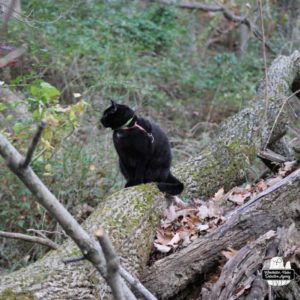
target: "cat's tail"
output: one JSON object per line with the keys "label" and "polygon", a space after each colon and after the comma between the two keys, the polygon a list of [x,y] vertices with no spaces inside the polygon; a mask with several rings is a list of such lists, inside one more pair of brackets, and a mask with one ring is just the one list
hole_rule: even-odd
{"label": "cat's tail", "polygon": [[181,193],[183,191],[184,187],[183,183],[182,183],[170,173],[169,173],[168,177],[165,182],[158,182],[157,185],[160,191],[167,193],[171,195],[177,195]]}

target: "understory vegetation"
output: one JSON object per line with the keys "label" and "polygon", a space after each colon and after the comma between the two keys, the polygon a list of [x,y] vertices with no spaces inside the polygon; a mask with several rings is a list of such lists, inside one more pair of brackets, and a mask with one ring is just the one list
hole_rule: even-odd
{"label": "understory vegetation", "polygon": [[[32,165],[34,169],[60,200],[80,221],[84,220],[94,207],[110,193],[122,187],[124,183],[117,166],[117,155],[113,149],[110,132],[99,127],[99,120],[102,112],[112,98],[136,108],[137,112],[159,124],[169,135],[173,148],[173,164],[197,154],[209,141],[217,124],[225,118],[244,107],[254,96],[257,82],[264,76],[261,41],[248,32],[247,50],[241,52],[239,48],[240,38],[240,25],[227,20],[219,13],[214,14],[160,5],[153,1],[47,1],[23,0],[22,5],[22,15],[11,19],[5,43],[15,48],[26,42],[28,49],[22,60],[5,70],[1,70],[1,86],[6,86],[15,93],[22,93],[29,112],[9,127],[0,128],[24,154],[29,145],[37,123],[43,119],[47,119],[47,126]],[[28,190],[5,168],[0,159],[0,230],[22,232],[31,229],[43,230],[44,234],[59,243],[64,237],[59,227],[43,208],[34,202]],[[40,257],[45,251],[44,247],[11,240],[0,243],[0,270],[14,270]],[[284,13],[265,7],[266,36],[276,53],[292,51],[298,44],[284,43],[285,35],[275,26],[279,17],[283,28],[287,23]],[[0,103],[0,113],[5,114],[4,124],[14,120],[7,111],[16,109],[18,102],[8,104]],[[241,14],[242,1],[227,1],[229,6]],[[255,1],[250,1],[253,6],[251,10],[253,21],[259,24]],[[276,54],[269,52],[268,59],[272,60]]]}

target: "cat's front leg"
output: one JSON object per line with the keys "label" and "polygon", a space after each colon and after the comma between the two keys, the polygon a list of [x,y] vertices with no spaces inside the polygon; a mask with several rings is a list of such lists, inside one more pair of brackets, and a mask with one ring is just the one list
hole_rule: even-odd
{"label": "cat's front leg", "polygon": [[137,165],[135,170],[134,179],[134,183],[135,181],[136,185],[138,184],[145,183],[145,176],[147,165],[147,161],[140,161]]}

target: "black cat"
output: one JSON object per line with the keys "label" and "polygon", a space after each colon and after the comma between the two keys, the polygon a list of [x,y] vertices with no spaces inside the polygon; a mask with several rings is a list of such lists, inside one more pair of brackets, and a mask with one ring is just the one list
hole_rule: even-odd
{"label": "black cat", "polygon": [[171,161],[171,153],[170,144],[166,135],[158,126],[143,118],[137,117],[132,109],[125,105],[118,104],[112,100],[111,106],[104,111],[101,121],[104,127],[112,128],[113,132],[113,139],[114,145],[119,156],[119,162],[121,171],[127,182],[125,188],[143,183],[156,182],[158,187],[161,191],[172,195],[176,195],[181,193],[184,187],[182,183],[173,176],[170,171]]}

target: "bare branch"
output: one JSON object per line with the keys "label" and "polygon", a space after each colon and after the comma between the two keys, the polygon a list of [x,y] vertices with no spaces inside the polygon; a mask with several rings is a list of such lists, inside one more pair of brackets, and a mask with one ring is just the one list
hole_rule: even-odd
{"label": "bare branch", "polygon": [[103,228],[99,228],[94,234],[97,239],[99,242],[103,251],[106,260],[107,268],[107,279],[109,284],[112,289],[113,294],[114,298],[118,300],[122,300],[125,299],[124,296],[122,289],[120,273],[119,272],[120,266],[120,262],[115,252],[111,242],[109,238],[105,233]]}
{"label": "bare branch", "polygon": [[278,154],[271,150],[267,148],[264,148],[266,149],[260,151],[257,155],[257,156],[261,158],[266,159],[269,161],[277,163],[282,163],[287,161],[291,159],[290,158],[282,156],[283,155]]}
{"label": "bare branch", "polygon": [[249,30],[253,32],[254,36],[261,41],[264,45],[270,52],[275,53],[275,52],[269,44],[264,40],[263,35],[256,25],[249,20],[246,16],[240,16],[236,15],[225,7],[225,6],[219,3],[213,4],[208,4],[191,1],[182,0],[178,2],[179,1],[165,0],[159,0],[160,3],[170,5],[170,4],[175,5],[176,5],[181,8],[202,10],[201,11],[219,12],[223,13],[224,17],[229,20],[238,23],[246,25],[249,29]]}
{"label": "bare branch", "polygon": [[147,289],[146,288],[138,279],[133,277],[129,272],[124,269],[125,268],[120,267],[120,273],[123,278],[133,287],[144,296],[145,299],[150,300],[157,300],[157,298]]}
{"label": "bare branch", "polygon": [[[11,171],[16,174],[32,193],[36,197],[38,202],[54,217],[69,236],[70,236],[80,249],[84,255],[94,266],[105,279],[108,283],[107,277],[106,262],[101,247],[78,223],[66,209],[49,190],[30,167],[24,168],[20,167],[24,161],[23,157],[1,133],[0,135],[0,155],[3,157]],[[122,286],[125,297],[126,300],[136,299],[124,281],[122,281]]]}
{"label": "bare branch", "polygon": [[36,133],[33,138],[32,142],[27,152],[26,157],[24,161],[21,165],[21,168],[25,168],[28,167],[32,159],[33,154],[35,149],[36,148],[42,133],[43,129],[45,128],[46,124],[43,120],[39,125]]}
{"label": "bare branch", "polygon": [[58,245],[49,239],[48,238],[44,238],[17,233],[8,232],[0,231],[0,237],[5,238],[20,239],[28,242],[37,243],[48,247],[52,249],[58,249]]}
{"label": "bare branch", "polygon": [[14,62],[21,56],[25,53],[27,49],[27,45],[25,44],[20,47],[12,51],[11,51],[5,56],[1,58],[0,59],[0,68],[2,68]]}
{"label": "bare branch", "polygon": [[[272,136],[272,134],[277,124],[280,116],[283,110],[283,109],[288,101],[289,100],[299,92],[300,92],[300,89],[297,90],[287,97],[282,101],[282,106],[281,106],[275,119],[271,129],[267,140],[264,146],[265,149],[269,144]],[[266,89],[268,88],[266,87],[265,87]]]}
{"label": "bare branch", "polygon": [[70,257],[63,259],[63,263],[65,263],[66,264],[79,262],[86,259],[84,256],[73,256],[75,257]]}

